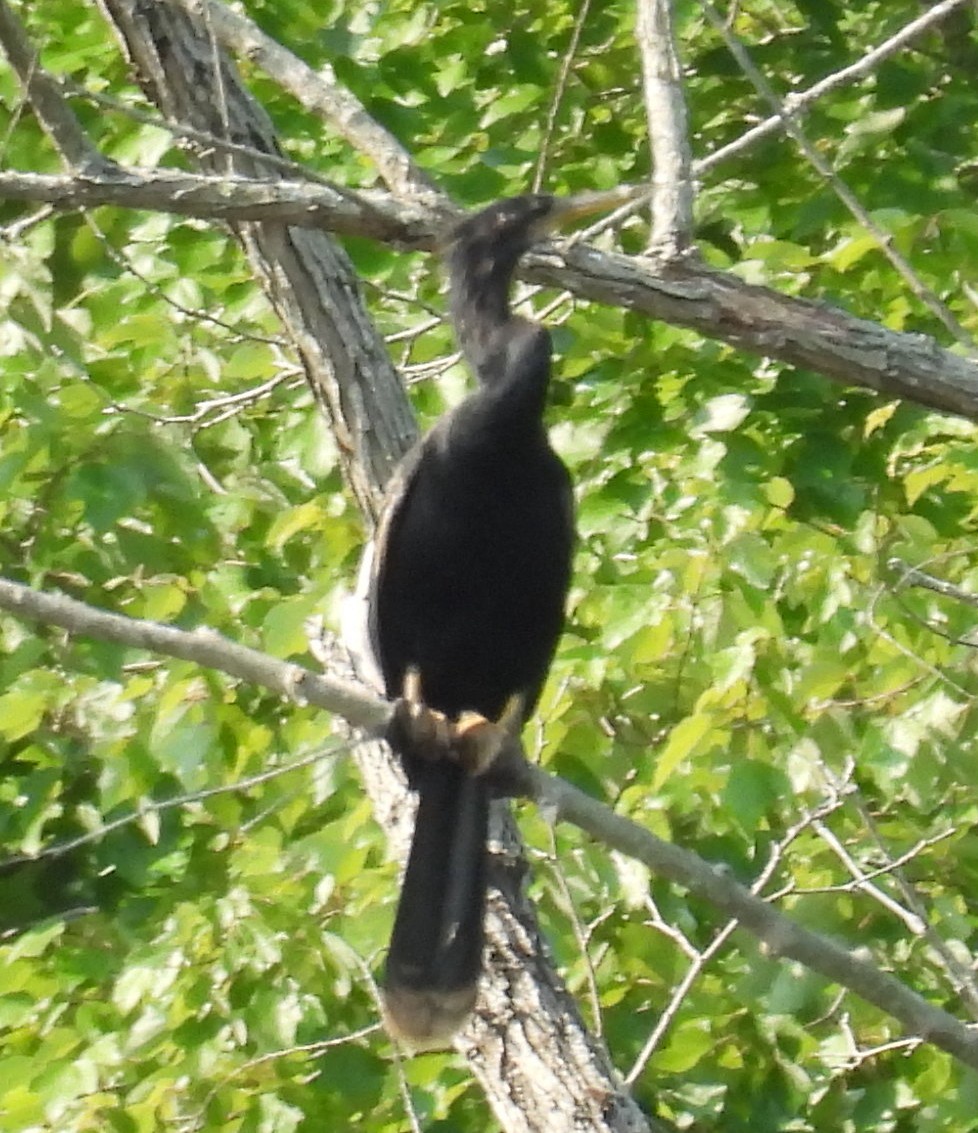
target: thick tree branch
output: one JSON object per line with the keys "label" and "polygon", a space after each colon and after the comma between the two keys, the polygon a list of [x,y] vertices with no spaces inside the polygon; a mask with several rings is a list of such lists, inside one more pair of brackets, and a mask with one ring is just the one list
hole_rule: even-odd
{"label": "thick tree branch", "polygon": [[0,172],[0,199],[49,203],[63,210],[107,206],[144,209],[235,224],[250,222],[275,222],[301,228],[319,229],[380,240],[401,248],[431,247],[434,220],[431,211],[414,202],[402,203],[387,194],[368,190],[357,193],[335,186],[292,180],[263,181],[239,176],[195,174],[168,169],[115,168],[97,175],[65,176]]}
{"label": "thick tree branch", "polygon": [[695,329],[707,337],[718,338],[744,350],[824,374],[849,386],[862,385],[892,398],[904,398],[935,409],[978,420],[978,364],[943,348],[930,336],[893,331],[825,304],[782,295],[771,289],[747,284],[732,274],[719,272],[685,261],[673,261],[659,271],[644,261],[577,245],[565,251],[527,257],[522,273],[529,280],[569,290],[580,297],[630,308],[666,322]]}
{"label": "thick tree branch", "polygon": [[[803,927],[736,882],[728,872],[710,865],[692,853],[665,841],[562,780],[524,760],[519,783],[522,792],[547,811],[585,831],[603,845],[644,863],[655,873],[683,887],[733,919],[760,942],[768,954],[800,962],[899,1020],[909,1034],[919,1036],[978,1070],[978,1035],[944,1010],[934,1006],[869,961],[862,950],[851,950]],[[351,723],[376,729],[389,719],[390,705],[353,684],[319,675],[299,665],[284,662],[236,644],[210,630],[183,631],[170,626],[105,612],[64,596],[45,594],[7,579],[0,579],[0,607],[26,621],[58,626],[72,633],[192,661],[288,697],[311,703],[342,716]]]}
{"label": "thick tree branch", "polygon": [[[664,264],[576,245],[529,256],[520,270],[524,278],[564,289],[582,298],[625,307],[733,344],[741,349],[824,374],[848,385],[862,385],[891,398],[904,398],[925,406],[978,420],[978,364],[944,348],[929,336],[895,331],[822,303],[793,297],[687,261]],[[145,176],[132,173],[104,177],[66,178],[0,173],[0,195],[68,206],[104,204],[130,205],[241,222],[272,218],[295,227],[329,227],[345,233],[385,239],[395,246],[433,249],[444,232],[444,215],[376,193],[358,193],[292,182],[169,174],[161,171]],[[234,185],[234,201],[226,186]]]}

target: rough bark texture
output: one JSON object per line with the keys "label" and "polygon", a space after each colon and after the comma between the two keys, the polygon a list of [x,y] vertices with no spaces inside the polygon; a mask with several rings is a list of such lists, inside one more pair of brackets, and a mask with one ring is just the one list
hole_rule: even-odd
{"label": "rough bark texture", "polygon": [[666,265],[584,247],[575,247],[562,254],[540,254],[529,257],[522,276],[537,282],[572,290],[577,296],[630,308],[666,322],[699,330],[707,337],[718,338],[751,353],[768,356],[837,379],[845,385],[863,385],[892,398],[905,398],[930,407],[978,420],[978,365],[972,360],[950,352],[927,335],[897,332],[823,303],[786,296],[687,261],[675,260]]}
{"label": "rough bark texture", "polygon": [[[495,870],[501,889],[493,894],[487,928],[490,945],[490,973],[472,1025],[459,1042],[502,1125],[512,1131],[606,1130],[633,1133],[663,1126],[651,1125],[621,1085],[601,1044],[592,1039],[543,950],[533,910],[519,887],[525,868],[516,829],[504,809],[497,825],[506,867]],[[337,436],[349,481],[367,515],[374,515],[381,488],[415,434],[414,420],[381,340],[362,306],[357,278],[346,255],[326,234],[274,224],[235,224],[234,230],[298,349],[311,384]],[[271,123],[243,86],[232,63],[179,4],[163,0],[148,5],[135,0],[100,0],[147,94],[170,119],[276,156],[280,153]],[[411,810],[402,781],[382,744],[362,744],[359,762],[377,814],[396,846],[405,846]],[[200,159],[209,171],[277,180],[277,167],[234,153],[211,152]]]}

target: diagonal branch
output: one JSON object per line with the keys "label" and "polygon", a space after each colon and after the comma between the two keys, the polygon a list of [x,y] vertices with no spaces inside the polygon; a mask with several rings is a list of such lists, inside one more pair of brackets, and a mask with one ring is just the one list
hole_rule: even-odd
{"label": "diagonal branch", "polygon": [[342,716],[355,726],[372,729],[382,728],[389,717],[389,709],[383,701],[354,684],[333,679],[233,642],[210,628],[184,630],[149,620],[132,618],[102,610],[66,596],[45,593],[0,577],[0,608],[25,621],[61,627],[72,634],[154,652],[196,663],[270,690],[286,698],[315,705]]}
{"label": "diagonal branch", "polygon": [[[870,75],[880,64],[906,47],[917,37],[964,6],[972,0],[941,0],[886,40],[868,52],[854,63],[831,74],[802,91],[789,93],[783,100],[786,111],[796,117],[807,111],[823,96]],[[701,176],[725,161],[739,155],[764,138],[784,130],[785,120],[783,113],[775,113],[751,128],[737,139],[693,163],[696,176]]]}
{"label": "diagonal branch", "polygon": [[58,82],[40,66],[37,51],[30,42],[22,25],[6,0],[0,0],[0,44],[19,80],[42,128],[51,140],[66,166],[90,173],[106,172],[113,164],[96,150],[63,97]]}
{"label": "diagonal branch", "polygon": [[702,0],[702,8],[708,20],[724,41],[728,49],[758,93],[778,115],[786,132],[812,167],[831,189],[862,228],[874,238],[881,252],[907,284],[910,290],[963,346],[973,351],[974,341],[949,310],[920,279],[908,262],[896,248],[892,239],[876,222],[852,191],[809,139],[792,112],[778,96],[754,63],[740,40],[736,38],[710,0]]}
{"label": "diagonal branch", "polygon": [[[920,1036],[978,1070],[978,1035],[950,1014],[934,1006],[865,958],[865,950],[852,950],[799,925],[734,880],[728,871],[712,866],[694,854],[667,842],[557,777],[524,760],[519,782],[520,791],[558,819],[572,823],[604,845],[645,864],[648,868],[699,897],[734,920],[758,940],[770,955],[796,960],[868,1001],[901,1022],[909,1034]],[[390,705],[353,684],[319,675],[299,665],[284,662],[236,644],[209,630],[184,631],[158,623],[105,612],[64,596],[45,594],[7,579],[0,579],[0,607],[24,620],[59,626],[70,632],[192,661],[287,696],[321,706],[359,725],[377,728],[389,718]]]}
{"label": "diagonal branch", "polygon": [[306,108],[330,122],[353,147],[372,161],[393,193],[406,199],[417,198],[432,207],[445,204],[444,196],[396,138],[371,117],[356,97],[340,83],[329,64],[315,70],[263,32],[255,23],[216,0],[176,0],[189,14],[201,19],[220,45],[239,57],[247,58],[262,69]]}
{"label": "diagonal branch", "polygon": [[825,304],[779,294],[774,290],[745,283],[732,274],[715,271],[686,261],[673,261],[661,272],[637,259],[577,245],[561,253],[530,255],[521,273],[530,280],[571,291],[580,297],[632,309],[666,322],[695,329],[708,337],[722,340],[742,349],[823,374],[848,386],[862,385],[893,398],[904,398],[929,407],[978,420],[978,363],[948,351],[927,335],[897,332]]}

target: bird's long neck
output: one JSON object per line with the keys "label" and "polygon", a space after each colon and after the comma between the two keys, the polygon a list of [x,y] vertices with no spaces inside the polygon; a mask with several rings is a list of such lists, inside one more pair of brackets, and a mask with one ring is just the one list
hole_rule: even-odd
{"label": "bird's long neck", "polygon": [[538,426],[542,419],[550,376],[551,342],[546,328],[512,314],[507,297],[517,257],[477,258],[464,263],[460,256],[451,263],[451,309],[459,347],[484,391],[481,395],[495,404],[499,417],[527,426]]}
{"label": "bird's long neck", "polygon": [[480,253],[477,248],[456,247],[449,263],[451,312],[459,347],[476,376],[482,381],[482,365],[492,346],[492,341],[514,318],[510,309],[508,295],[517,260],[517,256]]}

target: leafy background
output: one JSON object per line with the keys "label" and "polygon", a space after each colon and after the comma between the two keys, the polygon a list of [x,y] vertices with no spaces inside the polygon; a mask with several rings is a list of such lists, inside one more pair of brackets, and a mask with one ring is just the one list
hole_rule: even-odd
{"label": "leafy background", "polygon": [[[528,745],[548,767],[750,883],[774,860],[765,892],[804,924],[870,950],[878,963],[956,1014],[977,1017],[972,958],[978,949],[974,617],[967,605],[899,586],[894,556],[973,591],[977,467],[973,425],[761,359],[679,328],[525,289],[529,309],[547,309],[560,357],[553,434],[578,486],[580,540],[570,622]],[[335,744],[323,715],[185,664],[25,625],[0,617],[0,843],[0,1130],[403,1129],[406,1089],[423,1128],[446,1131],[494,1128],[463,1062],[451,1053],[397,1063],[376,1021],[372,982],[389,929],[397,877],[348,761],[336,754],[238,792],[185,796],[305,759]],[[308,662],[304,621],[319,612],[332,621],[363,542],[362,522],[343,489],[331,440],[271,312],[228,234],[204,222],[112,209],[56,216],[0,203],[0,565],[9,577],[130,615],[214,629],[275,655]],[[521,816],[535,866],[532,885],[556,958],[643,1105],[688,1129],[903,1132],[973,1128],[978,1081],[938,1050],[904,1043],[890,1018],[797,967],[773,962],[711,909],[525,807]],[[542,2],[250,2],[247,13],[313,66],[326,63],[463,206],[541,185],[557,193],[644,179],[649,172],[632,4]],[[859,82],[825,97],[804,120],[808,136],[968,336],[974,334],[978,235],[973,189],[978,52],[971,16],[962,12]],[[699,191],[696,238],[708,263],[779,290],[828,301],[898,330],[950,336],[792,144],[775,136],[707,174]],[[921,12],[917,2],[750,1],[724,11],[776,90],[800,89],[851,62]],[[117,101],[116,108],[75,100],[89,136],[119,162],[185,164],[171,136],[124,113],[142,101],[95,6],[46,0],[18,7],[47,68]],[[373,316],[388,335],[425,427],[464,393],[433,260],[349,240]],[[676,8],[696,156],[734,140],[767,109],[692,0]],[[371,185],[374,171],[260,74],[248,75],[294,157],[340,184]],[[8,169],[59,170],[8,69],[0,65],[3,160]],[[143,808],[142,817],[51,856],[20,861]],[[648,228],[636,218],[615,235],[624,251],[641,252]],[[654,1051],[642,1051],[666,1011]]]}

